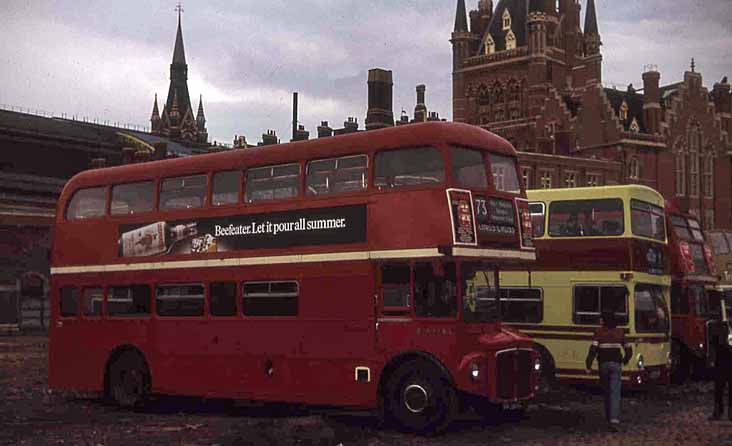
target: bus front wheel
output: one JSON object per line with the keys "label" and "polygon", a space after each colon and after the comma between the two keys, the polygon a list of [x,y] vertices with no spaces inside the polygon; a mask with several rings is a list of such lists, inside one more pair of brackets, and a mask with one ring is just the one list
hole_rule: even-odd
{"label": "bus front wheel", "polygon": [[145,402],[149,394],[150,386],[150,377],[148,369],[144,361],[139,354],[131,352],[125,352],[116,359],[111,365],[109,371],[109,392],[111,397],[120,407],[127,408],[133,408],[142,406]]}
{"label": "bus front wheel", "polygon": [[384,397],[385,415],[389,418],[397,422],[400,427],[406,430],[422,434],[438,433],[445,429],[451,421],[457,408],[457,397],[454,389],[447,377],[433,366],[422,361],[409,361],[398,368],[388,380]]}

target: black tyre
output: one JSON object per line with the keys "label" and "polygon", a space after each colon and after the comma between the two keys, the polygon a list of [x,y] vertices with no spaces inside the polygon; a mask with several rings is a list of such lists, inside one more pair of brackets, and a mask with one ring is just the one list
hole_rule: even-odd
{"label": "black tyre", "polygon": [[545,347],[537,345],[534,349],[539,353],[541,362],[540,383],[540,387],[545,389],[553,386],[555,382],[555,364],[553,358]]}
{"label": "black tyre", "polygon": [[396,422],[401,429],[422,434],[434,434],[442,432],[451,422],[457,408],[457,399],[455,391],[447,376],[431,364],[424,361],[409,361],[398,368],[388,379],[383,400],[385,417]]}
{"label": "black tyre", "polygon": [[150,393],[150,376],[149,371],[145,362],[139,354],[132,352],[124,352],[110,365],[109,372],[109,397],[121,407],[126,408],[138,408],[144,405]]}

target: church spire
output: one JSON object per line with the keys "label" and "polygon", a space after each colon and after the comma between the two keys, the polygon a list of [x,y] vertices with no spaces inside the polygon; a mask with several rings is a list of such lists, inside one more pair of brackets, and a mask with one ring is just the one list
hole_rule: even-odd
{"label": "church spire", "polygon": [[199,129],[204,129],[206,120],[205,118],[204,111],[202,103],[202,95],[200,95],[199,98],[199,102],[197,114],[196,118],[196,122],[198,126]]}
{"label": "church spire", "polygon": [[175,10],[178,12],[178,23],[176,39],[175,43],[172,63],[185,65],[186,63],[183,41],[181,23],[181,14],[183,11],[182,7],[179,2]]}
{"label": "church spire", "polygon": [[594,0],[588,0],[587,5],[586,17],[585,18],[584,32],[586,36],[594,35],[595,36],[599,36],[599,31],[598,27],[596,9]]}
{"label": "church spire", "polygon": [[465,2],[465,0],[458,0],[457,5],[456,16],[455,21],[454,32],[468,32],[467,17]]}
{"label": "church spire", "polygon": [[151,117],[151,120],[159,120],[160,118],[158,106],[157,97],[157,93],[155,93],[154,104]]}

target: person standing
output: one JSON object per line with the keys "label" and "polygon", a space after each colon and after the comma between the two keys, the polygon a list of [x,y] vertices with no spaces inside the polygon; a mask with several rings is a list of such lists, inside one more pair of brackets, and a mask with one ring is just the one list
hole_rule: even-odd
{"label": "person standing", "polygon": [[732,334],[730,331],[729,322],[722,320],[718,320],[710,324],[709,331],[710,353],[710,364],[713,369],[714,375],[714,410],[710,420],[719,420],[724,412],[724,404],[723,399],[726,386],[728,389],[728,419],[732,422]]}
{"label": "person standing", "polygon": [[597,357],[600,380],[604,395],[605,414],[611,430],[617,431],[620,421],[621,379],[622,365],[628,363],[632,354],[631,348],[626,343],[624,329],[617,327],[614,312],[602,312],[602,325],[596,331],[586,359],[586,366],[588,374],[596,357]]}

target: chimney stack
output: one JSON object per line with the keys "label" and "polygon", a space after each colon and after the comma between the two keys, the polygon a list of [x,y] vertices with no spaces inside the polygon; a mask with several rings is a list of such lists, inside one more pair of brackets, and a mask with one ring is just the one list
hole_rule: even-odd
{"label": "chimney stack", "polygon": [[425,104],[425,96],[426,86],[422,84],[416,86],[417,99],[417,103],[415,107],[414,116],[414,122],[423,122],[427,120],[427,108]]}
{"label": "chimney stack", "polygon": [[365,125],[367,130],[371,130],[394,126],[394,119],[392,106],[393,98],[393,84],[392,71],[376,68],[368,70],[368,107]]}
{"label": "chimney stack", "polygon": [[305,130],[304,126],[302,125],[298,125],[293,138],[292,141],[301,141],[308,140],[309,138],[309,131]]}
{"label": "chimney stack", "polygon": [[279,144],[279,141],[277,137],[276,132],[275,130],[267,130],[267,132],[263,134],[262,135],[262,142],[258,145],[262,146],[273,145]]}
{"label": "chimney stack", "polygon": [[660,87],[659,89],[660,73],[653,67],[649,67],[648,71],[644,72],[642,76],[644,84],[644,93],[643,116],[645,126],[648,132],[654,134],[660,133],[660,126],[662,109],[660,103]]}
{"label": "chimney stack", "polygon": [[292,141],[296,141],[298,136],[298,93],[294,91],[293,96],[293,109],[292,114],[293,112],[292,125]]}
{"label": "chimney stack", "polygon": [[318,138],[322,138],[329,137],[333,136],[333,130],[329,125],[328,121],[322,121],[320,126],[317,127]]}

